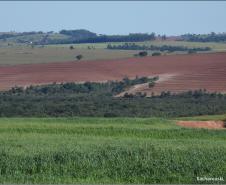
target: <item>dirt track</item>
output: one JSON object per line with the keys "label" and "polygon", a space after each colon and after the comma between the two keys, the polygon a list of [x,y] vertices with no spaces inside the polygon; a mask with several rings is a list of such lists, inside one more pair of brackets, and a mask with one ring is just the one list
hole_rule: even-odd
{"label": "dirt track", "polygon": [[156,94],[162,91],[168,91],[177,92],[198,89],[206,89],[209,91],[215,91],[226,92],[226,53],[216,53],[214,54],[179,55],[171,56],[150,57],[140,58],[135,58],[119,60],[99,61],[91,61],[69,62],[60,63],[38,64],[31,64],[0,67],[0,90],[7,89],[16,85],[19,86],[25,86],[33,84],[43,84],[55,82],[68,82],[101,81],[122,79],[126,75],[130,77],[141,76],[153,76],[160,75],[160,80],[152,91],[145,86],[138,91],[146,91],[150,94],[153,90]]}

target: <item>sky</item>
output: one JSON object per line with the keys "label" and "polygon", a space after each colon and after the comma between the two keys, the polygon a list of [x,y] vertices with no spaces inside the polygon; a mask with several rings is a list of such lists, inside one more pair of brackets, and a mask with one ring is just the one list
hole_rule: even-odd
{"label": "sky", "polygon": [[121,1],[65,1],[49,1],[45,2],[41,1],[36,1],[30,2],[24,1],[0,1],[0,32],[13,31],[21,32],[26,31],[59,31],[63,29],[87,29],[99,34],[117,34],[140,33],[149,33],[154,32],[158,34],[177,35],[188,33],[195,33],[226,32],[226,2],[220,1],[216,2],[210,1],[202,1],[198,2],[192,1],[184,1],[180,2],[176,1],[148,1]]}

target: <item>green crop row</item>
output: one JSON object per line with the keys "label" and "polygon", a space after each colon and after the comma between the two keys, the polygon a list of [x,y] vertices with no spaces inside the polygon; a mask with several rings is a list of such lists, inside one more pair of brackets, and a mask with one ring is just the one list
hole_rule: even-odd
{"label": "green crop row", "polygon": [[[158,118],[48,118],[0,118],[0,183],[66,183],[70,184],[75,183],[182,183],[206,183],[206,181],[198,182],[196,177],[222,177],[226,180],[226,143],[225,145],[226,134],[226,130],[189,129],[176,126],[176,121]],[[209,183],[216,183],[211,180]]]}

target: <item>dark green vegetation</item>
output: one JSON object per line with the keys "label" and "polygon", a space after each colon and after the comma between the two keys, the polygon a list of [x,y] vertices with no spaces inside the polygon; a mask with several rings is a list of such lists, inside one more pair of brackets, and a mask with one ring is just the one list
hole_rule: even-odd
{"label": "dark green vegetation", "polygon": [[144,57],[148,55],[148,52],[146,51],[141,51],[138,53],[133,55],[136,57]]}
{"label": "dark green vegetation", "polygon": [[198,177],[222,177],[226,179],[225,169],[226,167],[226,143],[225,145],[226,134],[225,130],[188,129],[176,126],[174,121],[170,120],[153,118],[8,118],[1,118],[0,121],[0,183],[70,183],[127,183],[196,183],[201,184],[195,179]]}
{"label": "dark green vegetation", "polygon": [[83,57],[84,56],[80,54],[76,56],[77,61],[78,60],[81,60]]}
{"label": "dark green vegetation", "polygon": [[[150,40],[152,41],[136,42],[120,42],[94,43],[88,43],[74,44],[72,45],[76,48],[81,48],[86,49],[89,47],[93,47],[97,49],[106,49],[108,45],[108,44],[115,45],[124,45],[125,43],[132,44],[134,43],[135,45],[144,46],[142,45],[149,47],[152,45],[154,46],[161,47],[165,45],[168,46],[173,46],[180,47],[182,46],[188,48],[207,48],[205,47],[211,48],[211,52],[216,51],[216,52],[225,51],[226,49],[226,43],[224,42],[197,42],[183,41],[165,40]],[[70,45],[50,45],[48,46],[63,47],[70,47]],[[125,52],[128,51],[135,51],[133,50],[121,50]],[[116,50],[109,50],[112,51],[118,51]]]}
{"label": "dark green vegetation", "polygon": [[[110,42],[138,42],[154,40],[155,36],[154,34],[146,34],[134,33],[136,34],[122,35],[110,35],[112,36],[105,35],[97,36],[96,38],[86,39],[78,41],[77,42],[77,43],[93,43]],[[76,43],[76,41],[74,42],[75,43]]]}
{"label": "dark green vegetation", "polygon": [[209,34],[186,34],[181,36],[181,39],[185,41],[200,42],[226,42],[226,33],[221,33],[217,34],[213,32]]}
{"label": "dark green vegetation", "polygon": [[202,48],[203,47],[190,48],[183,46],[176,46],[164,45],[160,46],[150,45],[151,46],[145,45],[140,45],[133,43],[126,43],[119,45],[115,45],[109,44],[107,45],[107,49],[125,50],[145,50],[156,51],[167,52],[184,51],[191,52],[210,51],[211,49],[210,47],[206,47]]}
{"label": "dark green vegetation", "polygon": [[79,29],[81,30],[62,30],[58,33],[60,34],[69,36],[75,40],[77,41],[82,40],[93,38],[96,38],[97,36],[97,34],[89,31],[87,30]]}
{"label": "dark green vegetation", "polygon": [[154,52],[153,51],[152,56],[161,56],[161,52]]}
{"label": "dark green vegetation", "polygon": [[65,41],[56,41],[56,43],[48,43],[51,44],[60,44],[79,43],[93,43],[112,42],[133,42],[148,41],[153,40],[155,39],[155,35],[154,33],[150,34],[144,34],[138,33],[126,35],[98,35],[94,33],[90,32],[86,30],[72,30],[66,31],[68,30],[63,30],[59,33],[62,34],[67,35],[71,37],[69,40]]}
{"label": "dark green vegetation", "polygon": [[226,112],[226,95],[214,93],[208,93],[205,91],[201,91],[187,92],[175,95],[168,92],[164,92],[160,95],[156,96],[148,97],[144,94],[140,93],[136,94],[127,94],[123,97],[114,97],[119,93],[123,92],[133,85],[145,83],[149,83],[151,89],[158,78],[151,78],[151,79],[144,77],[138,78],[138,77],[132,80],[126,78],[122,81],[117,82],[97,83],[93,83],[87,82],[83,84],[68,83],[64,84],[57,84],[38,86],[32,86],[25,89],[21,88],[14,88],[8,91],[0,93],[0,117],[41,116],[73,116],[112,117],[148,117],[152,116],[167,117],[190,116],[212,114],[221,114]]}

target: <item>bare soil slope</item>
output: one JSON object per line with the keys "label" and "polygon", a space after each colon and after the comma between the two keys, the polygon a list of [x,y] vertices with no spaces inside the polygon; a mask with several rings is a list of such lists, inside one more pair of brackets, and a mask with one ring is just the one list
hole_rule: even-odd
{"label": "bare soil slope", "polygon": [[225,123],[222,121],[179,121],[176,123],[180,126],[188,127],[197,128],[201,128],[216,129],[221,129],[225,128]]}
{"label": "bare soil slope", "polygon": [[183,91],[199,89],[206,89],[212,92],[218,91],[221,92],[226,92],[226,53],[213,53],[211,54],[177,55],[171,56],[148,57],[140,58],[135,58],[116,60],[90,61],[71,62],[40,64],[30,64],[0,67],[0,90],[7,89],[16,85],[19,86],[25,86],[33,84],[43,84],[55,82],[73,82],[95,81],[118,80],[122,79],[126,74],[128,77],[143,76],[155,76],[157,75],[161,78],[153,89],[148,88],[144,85],[136,89],[139,91],[146,92],[149,94],[152,92],[159,93],[163,91],[179,92]]}

